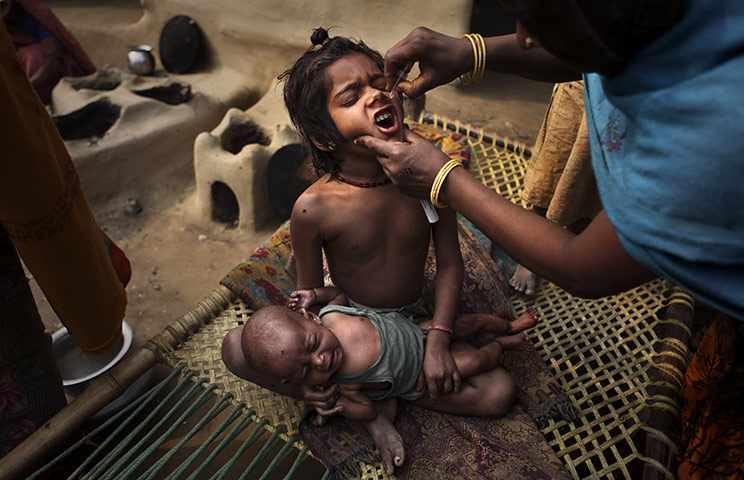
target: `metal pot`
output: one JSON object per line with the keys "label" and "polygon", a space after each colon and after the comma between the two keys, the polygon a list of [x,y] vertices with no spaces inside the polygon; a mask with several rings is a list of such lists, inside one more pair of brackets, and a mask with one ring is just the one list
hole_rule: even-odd
{"label": "metal pot", "polygon": [[152,47],[148,45],[139,45],[137,46],[130,46],[127,56],[127,66],[130,71],[138,75],[149,75],[154,71],[155,60],[152,54]]}

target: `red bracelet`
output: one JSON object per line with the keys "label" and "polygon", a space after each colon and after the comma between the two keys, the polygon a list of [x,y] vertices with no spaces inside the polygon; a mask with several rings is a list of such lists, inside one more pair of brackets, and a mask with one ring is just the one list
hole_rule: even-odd
{"label": "red bracelet", "polygon": [[450,328],[446,326],[440,325],[432,325],[427,328],[428,331],[434,330],[438,330],[446,332],[451,336],[453,335],[453,330]]}

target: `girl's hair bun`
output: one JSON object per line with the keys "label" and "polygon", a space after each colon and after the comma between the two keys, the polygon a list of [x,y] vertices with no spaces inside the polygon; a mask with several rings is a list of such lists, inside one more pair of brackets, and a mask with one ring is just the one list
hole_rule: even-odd
{"label": "girl's hair bun", "polygon": [[323,45],[329,38],[328,32],[323,28],[321,27],[314,30],[311,36],[311,41],[313,45]]}

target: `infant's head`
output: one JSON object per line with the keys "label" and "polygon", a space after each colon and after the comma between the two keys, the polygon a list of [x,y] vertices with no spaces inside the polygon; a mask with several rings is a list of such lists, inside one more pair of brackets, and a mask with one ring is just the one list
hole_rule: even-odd
{"label": "infant's head", "polygon": [[322,325],[320,318],[316,315],[303,309],[297,312],[284,307],[271,306],[260,309],[251,316],[244,326],[241,338],[241,348],[247,363],[255,369],[276,379],[280,382],[313,385],[329,385],[331,377],[341,365],[343,354],[339,341],[332,331]]}

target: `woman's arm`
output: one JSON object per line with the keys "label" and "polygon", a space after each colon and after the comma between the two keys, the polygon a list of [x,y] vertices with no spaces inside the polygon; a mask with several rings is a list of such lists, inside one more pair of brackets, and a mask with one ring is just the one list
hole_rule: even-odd
{"label": "woman's arm", "polygon": [[[452,208],[438,209],[439,221],[433,225],[432,231],[436,256],[436,276],[434,310],[432,324],[452,329],[457,311],[464,271],[458,238],[456,213]],[[459,391],[461,380],[460,374],[449,350],[451,336],[447,332],[439,330],[430,330],[427,337],[423,371],[431,398],[435,401],[438,395]],[[423,381],[420,377],[418,387],[423,388]]]}
{"label": "woman's arm", "polygon": [[[512,74],[538,81],[553,83],[567,82],[581,79],[581,73],[573,69],[564,62],[543,48],[524,49],[518,43],[515,34],[485,38],[486,48],[486,68],[497,73]],[[473,58],[473,51],[471,46],[469,54]],[[470,70],[474,67],[471,61]]]}
{"label": "woman's arm", "polygon": [[[496,244],[516,261],[537,274],[578,296],[594,298],[621,292],[652,279],[654,275],[635,261],[625,250],[605,213],[601,212],[581,234],[576,235],[545,219],[511,203],[475,179],[464,168],[455,168],[449,173],[440,191],[440,199],[468,218]],[[375,152],[386,173],[403,192],[418,198],[428,198],[431,185],[441,167],[448,161],[448,157],[423,138],[410,131],[406,133],[407,143],[390,142],[366,136],[354,140]]]}
{"label": "woman's arm", "polygon": [[64,66],[64,62],[63,58],[64,50],[62,46],[55,37],[48,37],[40,41],[41,48],[44,55],[44,62],[41,66],[29,80],[45,103],[51,102],[51,92],[62,77]]}
{"label": "woman's arm", "polygon": [[576,235],[554,223],[511,203],[476,180],[463,169],[455,169],[447,176],[439,197],[468,218],[504,251],[518,262],[539,275],[555,283],[577,296],[595,298],[624,291],[654,278],[653,274],[634,260],[623,247],[614,228],[603,210],[583,232]]}
{"label": "woman's arm", "polygon": [[[415,98],[433,88],[451,82],[474,68],[474,54],[472,45],[468,39],[456,38],[441,34],[424,27],[417,27],[406,37],[395,45],[386,53],[384,70],[388,88],[392,87],[400,72],[417,61],[420,73],[414,80],[401,82],[398,88],[411,98]],[[522,49],[517,42],[515,34],[501,36],[485,38],[486,50],[486,68],[495,72],[513,74],[536,80],[554,83],[579,79],[580,74],[542,48]]]}

